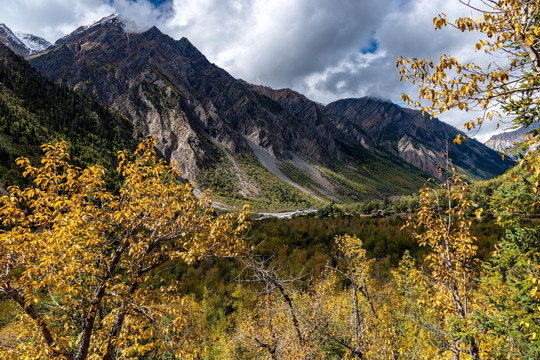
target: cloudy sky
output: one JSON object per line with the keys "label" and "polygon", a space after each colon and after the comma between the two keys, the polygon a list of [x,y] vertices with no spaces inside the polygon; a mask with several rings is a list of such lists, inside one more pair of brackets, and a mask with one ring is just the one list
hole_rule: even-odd
{"label": "cloudy sky", "polygon": [[[279,88],[291,88],[314,100],[325,104],[341,98],[371,96],[387,99],[400,104],[399,93],[416,94],[416,85],[400,82],[395,62],[398,56],[438,59],[444,53],[450,53],[464,61],[474,60],[482,64],[484,53],[474,53],[474,34],[461,33],[451,28],[435,31],[432,22],[435,16],[443,12],[450,18],[472,14],[457,0],[135,0],[1,0],[0,23],[4,23],[14,31],[32,33],[53,42],[82,25],[89,24],[112,13],[119,13],[132,31],[142,31],[154,25],[175,39],[185,36],[212,62],[226,70],[234,76],[253,83]],[[461,129],[464,121],[479,115],[455,111],[446,113],[440,118]],[[483,142],[495,131],[495,123],[487,123],[479,133],[470,133]]]}

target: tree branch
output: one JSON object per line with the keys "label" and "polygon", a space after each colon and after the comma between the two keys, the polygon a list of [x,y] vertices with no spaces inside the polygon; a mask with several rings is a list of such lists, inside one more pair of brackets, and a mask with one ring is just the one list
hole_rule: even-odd
{"label": "tree branch", "polygon": [[4,288],[3,287],[4,292],[18,304],[32,320],[34,320],[39,327],[41,331],[43,337],[46,343],[51,350],[58,356],[62,356],[70,360],[73,359],[73,354],[67,350],[61,345],[56,346],[54,338],[46,323],[45,322],[31,303],[27,303],[25,298],[18,290],[13,288],[8,282]]}

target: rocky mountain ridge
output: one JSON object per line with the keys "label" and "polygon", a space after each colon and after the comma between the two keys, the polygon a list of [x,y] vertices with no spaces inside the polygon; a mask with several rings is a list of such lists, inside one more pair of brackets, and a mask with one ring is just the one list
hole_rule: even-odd
{"label": "rocky mountain ridge", "polygon": [[0,42],[7,46],[18,55],[25,57],[38,53],[46,49],[52,45],[51,43],[41,37],[30,34],[22,33],[15,33],[8,27],[4,24],[0,24]]}
{"label": "rocky mountain ridge", "polygon": [[[237,192],[243,197],[271,196],[298,191],[319,199],[342,199],[381,198],[383,194],[398,194],[412,191],[422,184],[428,173],[432,175],[442,147],[437,132],[443,129],[448,138],[453,139],[458,130],[444,124],[431,125],[415,112],[390,103],[367,99],[346,100],[323,106],[290,89],[276,90],[235,79],[224,70],[211,63],[185,38],[174,40],[154,27],[142,33],[126,33],[124,25],[117,16],[110,16],[89,26],[81,27],[58,41],[47,51],[32,57],[31,64],[51,78],[74,88],[94,95],[100,102],[117,110],[135,123],[137,134],[155,134],[158,140],[158,148],[168,159],[175,160],[184,176],[206,185],[220,178],[234,186],[226,186],[227,192]],[[496,153],[475,143],[470,152],[468,142],[458,154],[464,170],[477,177],[488,177],[501,173],[512,164],[498,161]],[[273,186],[281,180],[281,186]]]}
{"label": "rocky mountain ridge", "polygon": [[349,127],[362,129],[376,147],[395,155],[435,177],[438,176],[437,164],[444,164],[445,160],[442,152],[448,148],[448,155],[454,164],[464,172],[473,177],[486,178],[492,177],[500,173],[501,156],[493,151],[487,151],[484,145],[472,138],[467,138],[466,143],[461,145],[452,143],[457,133],[466,138],[464,133],[437,119],[430,119],[429,115],[422,115],[421,111],[401,107],[388,101],[366,97],[359,99],[345,99],[336,101],[326,106],[327,111],[340,116],[346,120]]}
{"label": "rocky mountain ridge", "polygon": [[488,140],[484,144],[490,148],[498,152],[504,152],[506,157],[507,156],[513,159],[518,159],[518,153],[514,151],[510,151],[517,148],[516,144],[524,141],[528,133],[538,128],[540,124],[537,123],[530,127],[524,127],[511,131],[505,132],[498,134],[494,135]]}

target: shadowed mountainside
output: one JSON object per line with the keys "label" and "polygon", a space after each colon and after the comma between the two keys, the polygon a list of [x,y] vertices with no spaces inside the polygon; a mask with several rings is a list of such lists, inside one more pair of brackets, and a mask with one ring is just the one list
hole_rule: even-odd
{"label": "shadowed mountainside", "polygon": [[498,175],[515,163],[511,161],[502,161],[501,156],[474,139],[469,138],[461,144],[454,144],[453,141],[458,133],[465,137],[464,133],[437,119],[430,119],[428,115],[422,115],[421,111],[403,108],[390,102],[367,97],[360,99],[344,99],[329,104],[326,108],[330,113],[338,115],[345,119],[349,127],[360,128],[368,137],[377,148],[388,152],[399,157],[433,176],[438,176],[437,164],[444,164],[444,159],[441,153],[448,146],[449,156],[453,163],[465,173],[474,178],[488,178]]}

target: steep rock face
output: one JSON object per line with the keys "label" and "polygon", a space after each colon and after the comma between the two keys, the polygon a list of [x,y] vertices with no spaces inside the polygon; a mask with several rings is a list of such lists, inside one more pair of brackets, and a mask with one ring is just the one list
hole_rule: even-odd
{"label": "steep rock face", "polygon": [[473,139],[469,138],[460,145],[454,144],[453,140],[457,134],[466,135],[451,126],[436,119],[431,119],[426,115],[422,115],[420,111],[402,108],[390,102],[367,97],[360,99],[345,99],[329,104],[326,108],[330,113],[341,116],[342,126],[345,132],[355,131],[362,131],[368,135],[377,148],[387,151],[434,176],[438,176],[437,164],[441,165],[445,162],[442,153],[448,145],[449,155],[453,163],[471,175],[476,177],[485,178],[500,174],[513,165],[513,161],[501,161],[500,155]]}
{"label": "steep rock face", "polygon": [[[210,145],[195,129],[200,126],[195,120],[206,121],[209,116],[205,113],[202,117],[190,116],[203,108],[185,83],[196,70],[182,51],[182,44],[160,33],[157,29],[153,28],[142,34],[129,34],[124,32],[123,24],[114,16],[91,26],[79,28],[73,33],[59,40],[54,49],[43,55],[32,60],[32,64],[45,74],[56,80],[62,80],[71,87],[92,93],[99,101],[118,110],[133,120],[143,134],[153,133],[158,140],[158,148],[167,158],[178,161],[183,175],[189,178],[197,177],[199,170],[216,155]],[[179,72],[185,74],[182,78],[174,77]]]}
{"label": "steep rock face", "polygon": [[[265,86],[246,84],[251,89],[271,99],[283,107],[292,121],[295,121],[301,124],[306,128],[305,132],[314,132],[319,140],[314,143],[297,143],[295,147],[305,149],[303,150],[317,158],[317,149],[321,147],[321,143],[326,144],[326,150],[330,153],[335,154],[340,153],[334,140],[343,138],[344,134],[339,128],[335,126],[336,120],[334,115],[327,112],[324,106],[320,104],[310,100],[303,95],[290,89],[285,89],[275,90]],[[367,148],[373,145],[364,134],[354,134],[357,136],[351,140],[355,143]],[[324,163],[324,159],[317,160]]]}
{"label": "steep rock face", "polygon": [[249,84],[235,79],[223,70],[212,64],[185,38],[176,41],[154,27],[141,34],[129,34],[124,31],[122,22],[116,17],[109,17],[92,26],[82,27],[57,42],[55,48],[42,55],[31,60],[31,64],[51,78],[62,81],[75,88],[90,92],[103,103],[120,111],[135,121],[143,133],[154,133],[158,139],[158,146],[165,155],[181,163],[181,171],[188,177],[197,177],[199,170],[218,156],[208,140],[214,141],[232,153],[249,151],[244,136],[268,151],[276,158],[291,158],[293,153],[299,153],[321,161],[327,159],[328,146],[321,146],[321,137],[330,132],[320,123],[318,129],[313,129],[306,123],[288,113],[280,104],[260,92],[254,91]]}
{"label": "steep rock face", "polygon": [[505,151],[505,155],[513,159],[519,158],[516,152],[508,151],[516,148],[516,143],[523,142],[529,132],[533,131],[539,127],[540,123],[536,123],[529,127],[521,128],[516,130],[503,133],[492,136],[489,140],[485,142],[486,146],[496,151],[501,152]]}

